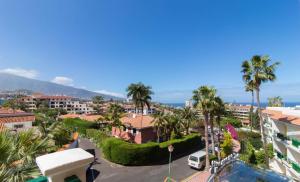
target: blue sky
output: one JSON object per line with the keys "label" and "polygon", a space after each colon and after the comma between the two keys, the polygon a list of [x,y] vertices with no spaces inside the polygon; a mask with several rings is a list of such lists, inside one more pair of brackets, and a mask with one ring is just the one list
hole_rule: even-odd
{"label": "blue sky", "polygon": [[37,79],[56,82],[90,90],[116,94],[125,94],[125,89],[130,83],[139,81],[152,86],[155,93],[154,100],[165,102],[182,102],[190,97],[192,90],[204,84],[213,85],[219,90],[219,94],[227,101],[245,102],[250,100],[249,95],[244,92],[240,69],[241,62],[255,54],[269,54],[273,60],[282,62],[278,70],[278,79],[275,83],[264,86],[262,96],[264,101],[269,96],[281,95],[286,101],[300,101],[300,79],[299,75],[300,61],[300,0],[191,0],[187,1],[177,0],[94,0],[87,1],[67,0],[49,0],[5,1],[0,0],[0,71],[18,74]]}

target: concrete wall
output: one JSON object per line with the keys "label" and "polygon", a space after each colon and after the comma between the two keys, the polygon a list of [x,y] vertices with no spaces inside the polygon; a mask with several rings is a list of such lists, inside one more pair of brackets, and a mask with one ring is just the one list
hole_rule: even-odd
{"label": "concrete wall", "polygon": [[14,125],[18,125],[22,124],[23,126],[24,127],[19,129],[27,129],[32,128],[32,121],[28,121],[26,122],[16,122],[4,123],[4,126],[7,128],[11,129],[15,129],[14,126]]}

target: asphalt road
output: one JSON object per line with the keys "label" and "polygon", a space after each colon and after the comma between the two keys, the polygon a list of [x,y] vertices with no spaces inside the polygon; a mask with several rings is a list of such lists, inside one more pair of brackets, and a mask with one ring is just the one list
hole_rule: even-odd
{"label": "asphalt road", "polygon": [[[100,182],[163,182],[168,174],[168,164],[149,166],[128,167],[117,165],[103,159],[100,155],[100,151],[96,148],[96,155],[98,159],[98,164],[93,165],[93,175],[90,174],[89,176],[95,176],[95,181]],[[198,171],[190,168],[187,164],[187,160],[188,156],[186,156],[176,160],[172,162],[171,167],[171,177],[176,181],[180,181],[192,175]],[[84,149],[90,149],[95,147],[89,140],[85,139],[80,139],[80,147]]]}

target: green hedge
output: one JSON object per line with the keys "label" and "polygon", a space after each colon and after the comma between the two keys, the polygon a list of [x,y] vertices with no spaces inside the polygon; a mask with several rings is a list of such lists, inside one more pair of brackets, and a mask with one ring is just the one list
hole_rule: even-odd
{"label": "green hedge", "polygon": [[161,161],[167,159],[169,154],[168,150],[168,146],[172,144],[174,148],[174,150],[172,154],[173,156],[180,155],[192,150],[200,150],[203,145],[201,141],[201,137],[196,134],[192,134],[181,139],[177,139],[161,143],[160,144],[151,142],[144,144],[137,144],[129,143],[120,139],[114,138],[109,138],[104,140],[101,145],[102,147],[102,151],[107,159],[115,163],[126,165],[145,165]]}
{"label": "green hedge", "polygon": [[102,131],[96,130],[98,129],[86,129],[86,137],[93,140],[93,141],[97,146],[97,147],[101,148],[104,141],[110,137],[108,136]]}

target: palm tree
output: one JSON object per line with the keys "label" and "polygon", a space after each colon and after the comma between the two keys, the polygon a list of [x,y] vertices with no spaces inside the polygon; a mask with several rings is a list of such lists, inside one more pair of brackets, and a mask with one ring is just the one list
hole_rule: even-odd
{"label": "palm tree", "polygon": [[47,140],[42,140],[39,136],[35,134],[33,130],[25,131],[15,133],[11,133],[7,131],[1,132],[0,133],[0,181],[6,181],[11,182],[18,181],[22,182],[40,175],[39,171],[35,163],[35,158],[40,155],[45,153],[47,146]]}
{"label": "palm tree", "polygon": [[180,114],[182,118],[181,122],[182,126],[185,130],[187,136],[189,133],[189,129],[192,122],[196,120],[196,113],[191,109],[193,108],[187,107],[186,107],[182,110],[180,110]]}
{"label": "palm tree", "polygon": [[164,112],[163,111],[161,112],[157,112],[152,116],[154,116],[154,120],[151,122],[153,122],[155,127],[156,127],[157,137],[157,141],[159,144],[161,136],[163,132],[164,131],[161,131],[165,129],[166,121],[166,116]]}
{"label": "palm tree", "polygon": [[247,92],[251,92],[252,99],[250,113],[250,129],[252,133],[253,123],[253,118],[254,112],[253,114],[254,108],[254,85],[252,80],[244,80],[246,85],[245,87],[245,91]]}
{"label": "palm tree", "polygon": [[268,106],[271,107],[282,107],[283,105],[283,99],[279,96],[276,97],[268,98]]}
{"label": "palm tree", "polygon": [[254,55],[250,61],[245,60],[242,64],[242,66],[243,80],[247,83],[251,81],[253,82],[254,89],[256,93],[257,104],[258,108],[260,124],[260,129],[265,155],[266,166],[269,167],[269,162],[267,150],[266,140],[264,132],[262,115],[260,103],[260,92],[261,84],[270,81],[275,81],[276,77],[275,73],[276,69],[280,62],[276,62],[272,64],[270,64],[271,60],[268,56],[264,56]]}
{"label": "palm tree", "polygon": [[208,171],[210,166],[209,159],[209,152],[208,129],[209,115],[212,110],[213,110],[214,100],[216,93],[216,89],[212,87],[206,86],[202,86],[195,90],[193,92],[193,100],[195,101],[195,105],[197,109],[201,111],[204,117],[205,135],[206,155],[206,165],[205,170]]}
{"label": "palm tree", "polygon": [[116,104],[111,104],[108,109],[108,111],[106,115],[105,114],[105,119],[112,122],[111,125],[120,129],[123,125],[121,121],[122,120],[120,120],[123,115],[124,111],[122,107],[120,105]]}
{"label": "palm tree", "polygon": [[[143,115],[144,106],[146,105],[150,110],[151,96],[153,93],[150,86],[146,86],[142,83],[141,82],[134,84],[135,83],[130,84],[127,89],[127,96],[128,98],[131,97],[136,109],[136,111],[139,109],[141,109]],[[137,111],[136,113],[138,113]]]}
{"label": "palm tree", "polygon": [[215,116],[216,116],[216,121],[218,125],[219,131],[217,141],[218,139],[219,148],[218,155],[218,159],[220,162],[221,158],[220,143],[221,125],[221,116],[225,115],[226,113],[225,105],[223,101],[220,97],[215,97],[215,102],[213,111]]}

